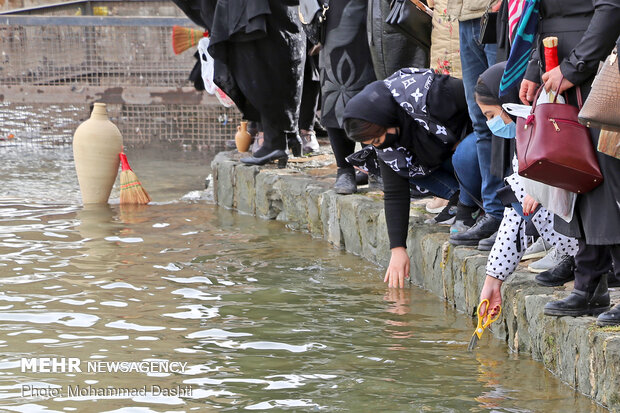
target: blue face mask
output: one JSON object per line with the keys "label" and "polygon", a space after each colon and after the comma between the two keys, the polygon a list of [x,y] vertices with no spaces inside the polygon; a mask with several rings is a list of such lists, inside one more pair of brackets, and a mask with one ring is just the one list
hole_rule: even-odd
{"label": "blue face mask", "polygon": [[491,132],[496,136],[507,139],[511,139],[515,138],[516,134],[516,125],[512,120],[509,124],[505,124],[501,116],[497,115],[491,119],[486,122]]}

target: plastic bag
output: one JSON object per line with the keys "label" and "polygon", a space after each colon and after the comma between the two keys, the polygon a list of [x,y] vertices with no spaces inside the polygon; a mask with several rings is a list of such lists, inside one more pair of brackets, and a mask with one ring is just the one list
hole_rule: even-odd
{"label": "plastic bag", "polygon": [[[510,103],[502,104],[503,109],[509,114],[516,117],[527,118],[531,114],[532,106],[528,105]],[[538,100],[537,101],[537,105],[548,103],[550,103],[553,97],[554,91],[549,94],[544,90],[542,90]],[[557,103],[565,103],[565,99],[561,95],[557,97]]]}
{"label": "plastic bag", "polygon": [[565,221],[570,222],[573,217],[574,210],[577,194],[566,190],[548,185],[543,183],[519,176],[526,192],[549,211],[557,215]]}
{"label": "plastic bag", "polygon": [[201,74],[206,91],[211,95],[215,95],[220,103],[225,107],[230,107],[234,105],[234,102],[213,82],[214,72],[214,60],[207,51],[210,41],[208,37],[203,37],[198,44],[198,49],[201,59]]}

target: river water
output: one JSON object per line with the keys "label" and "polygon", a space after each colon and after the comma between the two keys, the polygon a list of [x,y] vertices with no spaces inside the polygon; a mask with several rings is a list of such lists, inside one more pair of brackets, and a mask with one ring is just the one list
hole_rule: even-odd
{"label": "river water", "polygon": [[[472,320],[429,293],[417,288],[388,291],[381,281],[383,269],[304,234],[287,231],[282,223],[260,220],[215,207],[200,198],[209,162],[203,155],[159,150],[128,152],[129,160],[156,203],[133,210],[118,206],[118,189],[113,190],[111,205],[82,209],[70,148],[11,152],[7,147],[0,154],[0,378],[0,410],[23,412],[156,412],[173,411],[482,412],[598,412],[604,410],[557,380],[530,357],[511,354],[503,342],[486,335],[474,353],[465,352],[473,329]],[[24,364],[35,358],[77,360],[81,371],[36,372]],[[130,371],[113,371],[117,362],[127,362]]]}

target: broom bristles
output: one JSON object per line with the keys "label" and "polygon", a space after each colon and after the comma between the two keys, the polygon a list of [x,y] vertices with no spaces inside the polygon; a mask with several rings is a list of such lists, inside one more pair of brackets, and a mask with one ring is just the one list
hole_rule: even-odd
{"label": "broom bristles", "polygon": [[188,49],[194,46],[196,46],[202,37],[208,37],[208,31],[203,31],[196,29],[187,28],[179,26],[173,26],[172,37],[172,42],[173,50],[175,54],[179,54]]}
{"label": "broom bristles", "polygon": [[120,155],[122,166],[122,171],[120,175],[120,204],[148,204],[151,200],[150,196],[142,186],[136,174],[131,169],[127,161],[125,153],[121,153]]}

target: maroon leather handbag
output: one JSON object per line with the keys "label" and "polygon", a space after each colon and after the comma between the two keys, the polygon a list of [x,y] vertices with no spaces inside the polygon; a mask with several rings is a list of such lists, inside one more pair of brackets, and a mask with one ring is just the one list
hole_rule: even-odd
{"label": "maroon leather handbag", "polygon": [[527,119],[517,118],[516,148],[519,166],[518,172],[521,176],[553,186],[577,193],[586,193],[601,184],[603,180],[590,136],[589,130],[578,122],[578,113],[582,106],[582,99],[580,89],[577,90],[579,108],[568,104],[557,103],[555,98],[553,102],[539,105],[536,103],[544,86],[543,84],[537,93],[531,112]]}

